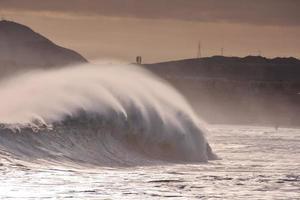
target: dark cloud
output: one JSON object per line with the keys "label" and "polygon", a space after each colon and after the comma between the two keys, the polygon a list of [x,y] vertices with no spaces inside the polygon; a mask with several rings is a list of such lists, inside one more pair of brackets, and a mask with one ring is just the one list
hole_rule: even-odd
{"label": "dark cloud", "polygon": [[263,25],[275,25],[300,26],[300,0],[0,0],[0,10],[7,10],[19,12],[25,11],[42,12],[58,12],[69,13],[73,15],[96,15],[122,17],[148,18],[153,19],[165,19],[188,20],[206,22],[218,22],[243,23]]}

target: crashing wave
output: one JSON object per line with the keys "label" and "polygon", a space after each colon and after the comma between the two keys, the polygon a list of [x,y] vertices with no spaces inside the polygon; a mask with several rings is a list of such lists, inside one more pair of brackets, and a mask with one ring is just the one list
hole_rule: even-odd
{"label": "crashing wave", "polygon": [[0,148],[16,157],[32,161],[46,160],[57,162],[70,162],[103,165],[137,165],[148,164],[162,161],[175,162],[205,162],[216,157],[213,153],[204,135],[203,123],[200,121],[186,101],[179,93],[166,83],[145,70],[132,65],[118,65],[102,66],[89,64],[75,67],[48,71],[31,72],[4,82],[0,86],[1,101],[0,108]]}

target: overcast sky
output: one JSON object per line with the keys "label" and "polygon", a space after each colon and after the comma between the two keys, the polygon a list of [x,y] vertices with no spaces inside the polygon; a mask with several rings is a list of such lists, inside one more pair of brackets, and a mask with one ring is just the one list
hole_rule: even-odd
{"label": "overcast sky", "polygon": [[146,61],[152,62],[162,60],[177,59],[196,56],[197,44],[200,39],[203,44],[203,54],[207,56],[218,54],[223,46],[225,54],[243,56],[250,54],[256,54],[260,51],[265,55],[270,57],[281,56],[291,56],[300,57],[300,44],[299,40],[300,32],[300,0],[295,0],[0,0],[0,13],[5,17],[28,25],[38,32],[42,33],[59,44],[75,49],[90,59],[101,58],[115,58],[131,61],[138,54],[142,55]]}

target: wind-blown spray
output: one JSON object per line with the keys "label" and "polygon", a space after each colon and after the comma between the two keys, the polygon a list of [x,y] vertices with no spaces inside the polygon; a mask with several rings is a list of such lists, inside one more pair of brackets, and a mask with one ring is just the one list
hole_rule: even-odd
{"label": "wind-blown spray", "polygon": [[[38,158],[105,165],[110,164],[134,165],[143,164],[159,160],[173,161],[204,162],[215,157],[210,148],[205,138],[201,122],[183,97],[174,89],[166,83],[145,70],[133,65],[124,65],[120,64],[107,66],[89,64],[53,70],[30,72],[0,83],[0,121],[2,125],[0,131],[0,147],[16,156],[21,156],[31,160],[38,160]],[[14,133],[17,127],[20,133]]]}

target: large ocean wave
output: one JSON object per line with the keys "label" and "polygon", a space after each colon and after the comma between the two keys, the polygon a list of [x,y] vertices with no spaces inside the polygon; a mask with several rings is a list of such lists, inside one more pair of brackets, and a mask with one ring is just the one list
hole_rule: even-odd
{"label": "large ocean wave", "polygon": [[44,162],[107,165],[138,165],[151,164],[159,162],[205,162],[216,157],[212,151],[205,137],[204,123],[198,118],[184,98],[174,89],[165,82],[152,74],[136,66],[119,64],[106,66],[89,64],[53,70],[31,72],[0,82],[0,156],[7,156],[31,162]]}

